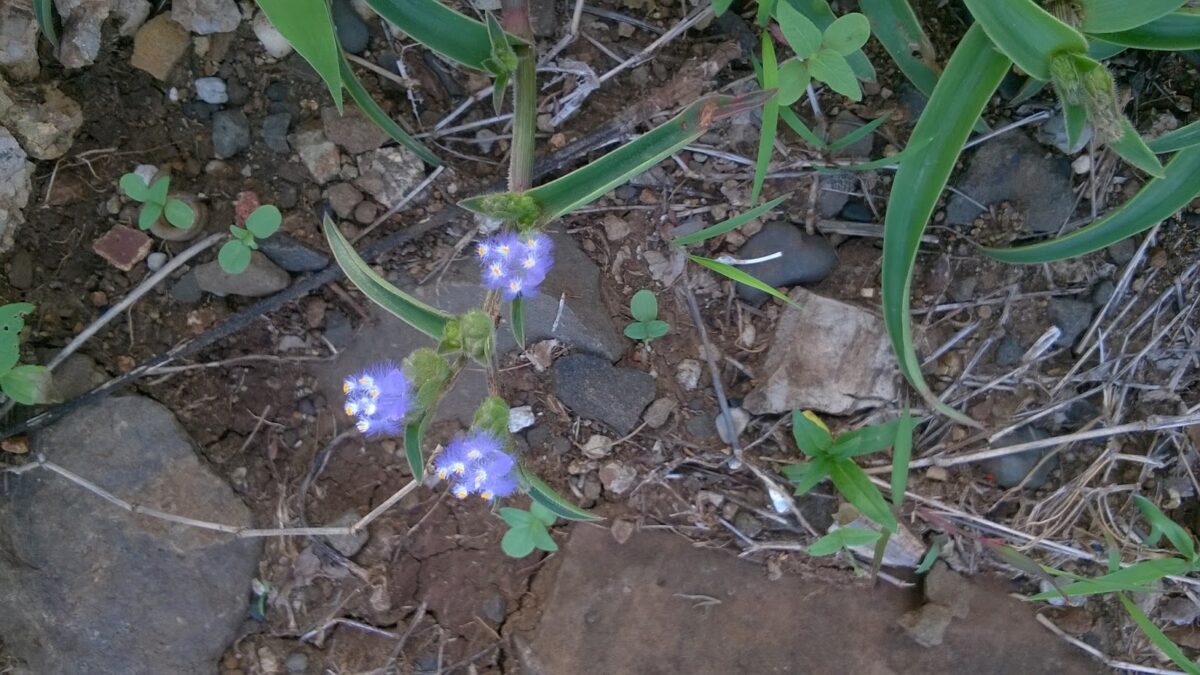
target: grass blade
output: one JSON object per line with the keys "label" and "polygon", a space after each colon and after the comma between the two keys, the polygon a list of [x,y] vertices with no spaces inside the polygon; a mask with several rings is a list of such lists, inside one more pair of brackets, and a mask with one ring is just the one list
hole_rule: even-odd
{"label": "grass blade", "polygon": [[903,502],[907,484],[910,463],[913,446],[913,433],[916,423],[908,408],[906,407],[896,428],[896,435],[893,445],[892,470],[890,484],[893,508],[898,510]]}
{"label": "grass blade", "polygon": [[1121,127],[1122,136],[1115,141],[1109,143],[1110,147],[1129,163],[1157,178],[1165,178],[1164,168],[1156,156],[1127,118],[1122,118]]}
{"label": "grass blade", "polygon": [[1182,51],[1200,49],[1200,11],[1192,10],[1181,10],[1164,16],[1141,26],[1124,31],[1101,34],[1099,37],[1108,42],[1131,48],[1168,51]]}
{"label": "grass blade", "polygon": [[[783,0],[810,20],[824,32],[837,18],[827,0]],[[876,81],[875,69],[862,51],[859,50],[846,57],[858,79],[869,82]]]}
{"label": "grass blade", "polygon": [[[419,42],[448,59],[478,70],[487,70],[485,64],[492,56],[491,42],[485,24],[453,10],[438,0],[366,0],[373,10]],[[506,34],[510,43],[516,45],[526,43],[515,36]]]}
{"label": "grass blade", "polygon": [[1099,250],[1150,228],[1181,210],[1200,193],[1200,146],[1193,146],[1178,152],[1166,166],[1166,178],[1151,180],[1132,198],[1117,210],[1099,221],[1065,236],[1031,245],[1007,249],[985,248],[983,253],[998,260],[1013,263],[1026,264],[1050,262],[1077,256]]}
{"label": "grass blade", "polygon": [[[530,190],[522,195],[536,204],[539,211],[536,218],[537,224],[546,224],[575,209],[585,205],[681,149],[708,131],[712,123],[757,107],[773,96],[775,92],[755,92],[738,97],[712,96],[698,100],[673,119],[614,151],[560,178]],[[498,195],[484,195],[461,201],[460,206],[474,212],[489,214],[489,205]]]}
{"label": "grass blade", "polygon": [[825,142],[818,136],[788,107],[779,107],[779,115],[787,125],[807,142],[815,148],[819,149],[823,149],[827,147]]}
{"label": "grass blade", "polygon": [[367,265],[344,237],[334,222],[327,215],[324,220],[323,229],[334,257],[348,278],[373,302],[432,338],[440,340],[447,322],[454,317],[405,293],[387,281]]}
{"label": "grass blade", "polygon": [[523,350],[525,347],[525,315],[524,298],[518,295],[513,300],[511,304],[511,317],[510,315],[511,326],[516,345]]}
{"label": "grass blade", "polygon": [[875,119],[852,131],[841,138],[833,141],[829,145],[829,150],[835,152],[839,150],[855,143],[873,132],[890,118],[890,112],[880,117]]}
{"label": "grass blade", "polygon": [[775,199],[760,205],[746,212],[694,233],[673,239],[671,243],[677,246],[685,246],[702,242],[735,229],[761,216],[792,196],[792,193],[788,193]]}
{"label": "grass blade", "polygon": [[827,167],[815,167],[816,172],[830,174],[846,171],[865,171],[878,169],[884,167],[897,166],[904,160],[915,155],[928,143],[929,139],[921,141],[914,141],[910,139],[909,145],[896,154],[865,162]]}
{"label": "grass blade", "polygon": [[1200,121],[1197,121],[1168,133],[1158,138],[1148,142],[1148,146],[1154,153],[1167,153],[1198,145],[1200,145]]}
{"label": "grass blade", "polygon": [[904,75],[926,96],[931,95],[937,81],[937,74],[930,65],[935,55],[934,47],[922,28],[918,18],[907,0],[859,0],[860,10],[870,19],[873,34],[880,42]]}
{"label": "grass blade", "polygon": [[[1178,552],[1187,558],[1194,560],[1196,556],[1195,544],[1190,534],[1182,527],[1167,517],[1153,502],[1139,495],[1133,498],[1139,509],[1155,531],[1164,534]],[[1153,541],[1149,541],[1148,545],[1158,545]]]}
{"label": "grass blade", "polygon": [[328,0],[256,0],[271,23],[288,41],[291,45],[317,72],[325,82],[337,108],[341,111],[343,99],[343,83],[340,65],[340,49],[335,32]]}
{"label": "grass blade", "polygon": [[362,84],[353,71],[347,58],[340,52],[339,65],[344,86],[354,101],[373,122],[387,133],[391,138],[414,152],[425,162],[432,166],[440,166],[441,162],[431,151],[411,136],[382,109]]}
{"label": "grass blade", "polygon": [[[1062,587],[1061,594],[1076,597],[1116,592],[1150,590],[1149,585],[1169,575],[1186,574],[1191,568],[1190,563],[1180,558],[1160,558],[1144,561],[1096,578],[1075,581]],[[1060,595],[1060,591],[1047,591],[1030,597],[1029,600],[1045,600]]]}
{"label": "grass blade", "polygon": [[559,517],[569,520],[591,522],[603,520],[602,517],[580,508],[569,502],[561,496],[542,480],[522,466],[518,468],[519,475],[528,486],[529,492],[532,499]]}
{"label": "grass blade", "polygon": [[920,359],[916,356],[909,319],[911,281],[922,234],[965,142],[985,106],[1011,65],[1009,59],[994,48],[980,25],[976,24],[969,29],[954,52],[910,138],[924,144],[921,150],[904,161],[896,173],[885,219],[882,281],[884,318],[903,374],[929,404],[959,422],[974,425],[972,420],[938,400],[920,373]]}
{"label": "grass blade", "polygon": [[1006,0],[1000,3],[993,0],[963,0],[969,10],[994,44],[1025,72],[1039,80],[1051,80],[1050,64],[1055,56],[1065,53],[1085,53],[1088,48],[1086,40],[1080,33],[1041,8],[1032,0]]}
{"label": "grass blade", "polygon": [[[777,128],[779,106],[778,97],[772,97],[764,106],[750,204],[758,201],[774,147]],[[764,31],[762,35],[762,84],[765,91],[778,87],[778,70],[773,41],[769,31]]]}
{"label": "grass blade", "polygon": [[850,459],[831,461],[829,469],[829,475],[839,493],[865,516],[887,531],[894,532],[898,529],[898,523],[891,510],[879,491],[870,480],[865,472]]}
{"label": "grass blade", "polygon": [[53,0],[33,0],[33,7],[36,20],[41,31],[50,43],[57,49],[59,45],[59,40],[55,25],[55,13],[53,5]]}
{"label": "grass blade", "polygon": [[761,281],[736,267],[710,259],[689,254],[689,259],[698,264],[722,275],[737,283],[743,284],[764,292],[793,306],[799,308],[787,295]]}
{"label": "grass blade", "polygon": [[1190,675],[1200,675],[1200,667],[1185,656],[1180,648],[1167,637],[1142,611],[1126,594],[1120,592],[1117,596],[1133,620],[1152,642],[1178,666]]}
{"label": "grass blade", "polygon": [[1182,7],[1188,0],[1140,0],[1134,3],[1127,0],[1077,0],[1082,18],[1079,27],[1082,31],[1093,33],[1108,33],[1132,29],[1159,18]]}

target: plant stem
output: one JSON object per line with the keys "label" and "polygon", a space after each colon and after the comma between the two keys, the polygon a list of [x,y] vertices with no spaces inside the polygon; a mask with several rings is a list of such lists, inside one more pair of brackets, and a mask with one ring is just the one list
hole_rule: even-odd
{"label": "plant stem", "polygon": [[510,157],[509,190],[513,192],[522,192],[531,188],[535,150],[535,141],[537,106],[536,57],[533,32],[530,22],[528,0],[502,0],[502,23],[505,30],[529,42],[531,46],[516,46],[518,61],[517,68],[513,78],[514,98],[513,136]]}

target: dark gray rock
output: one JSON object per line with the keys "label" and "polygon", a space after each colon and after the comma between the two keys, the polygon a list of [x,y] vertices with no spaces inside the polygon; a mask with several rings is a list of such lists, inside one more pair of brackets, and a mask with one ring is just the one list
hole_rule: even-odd
{"label": "dark gray rock", "polygon": [[997,366],[1004,367],[1010,367],[1016,364],[1024,354],[1026,350],[1014,336],[1010,335],[1006,335],[1001,339],[997,345],[994,359]]}
{"label": "dark gray rock", "polygon": [[[785,222],[774,222],[766,225],[738,251],[738,258],[749,259],[765,256],[778,251],[784,253],[781,258],[741,268],[773,287],[790,286],[803,283],[816,283],[828,277],[836,267],[838,259],[834,248],[821,236],[807,234],[799,227]],[[747,303],[756,304],[768,297],[766,293],[739,283],[737,290],[739,297]]]}
{"label": "dark gray rock", "polygon": [[706,414],[703,414],[691,417],[684,422],[684,427],[687,433],[693,440],[702,441],[712,440],[718,438],[718,436],[715,426],[715,419],[712,415]]}
{"label": "dark gray rock", "polygon": [[1119,266],[1123,266],[1129,263],[1133,258],[1138,248],[1138,242],[1132,237],[1120,241],[1106,248],[1105,250],[1108,257],[1113,263]]}
{"label": "dark gray rock", "polygon": [[327,311],[324,335],[337,348],[342,349],[349,345],[353,336],[353,326],[348,316],[343,312],[337,309]]}
{"label": "dark gray rock", "polygon": [[906,114],[906,120],[910,125],[914,124],[923,112],[928,102],[928,98],[918,89],[906,80],[901,84],[897,93],[897,99]]}
{"label": "dark gray rock", "polygon": [[490,596],[482,603],[482,612],[485,618],[496,624],[503,623],[507,613],[507,599],[502,595],[497,593]]}
{"label": "dark gray rock", "polygon": [[212,140],[214,155],[220,159],[227,159],[236,155],[248,147],[250,143],[250,131],[248,119],[241,110],[223,110],[212,114]]}
{"label": "dark gray rock", "polygon": [[[656,389],[654,377],[642,371],[615,367],[606,359],[586,354],[576,354],[558,359],[553,368],[555,394],[565,404],[581,417],[604,423],[620,434],[628,434],[637,426],[643,410],[654,400]],[[710,433],[715,433],[709,421]]]}
{"label": "dark gray rock", "polygon": [[[256,573],[261,544],[129,513],[44,470],[9,478],[10,492],[0,505],[6,555],[0,557],[0,630],[7,650],[37,673],[96,673],[208,675],[238,632],[247,609],[251,581]],[[170,412],[154,401],[137,396],[106,399],[80,409],[34,437],[34,450],[124,499],[197,518],[239,526],[250,525],[250,512],[230,488],[197,459],[191,441]]]}
{"label": "dark gray rock", "polygon": [[835,218],[847,204],[850,199],[850,192],[856,191],[859,187],[856,178],[850,173],[845,171],[821,176],[820,181],[820,189],[817,199],[817,210],[822,218]]}
{"label": "dark gray rock", "polygon": [[58,400],[66,401],[76,398],[105,382],[109,379],[106,374],[100,370],[92,358],[84,354],[74,353],[69,356],[54,369],[52,380],[54,393]]}
{"label": "dark gray rock", "polygon": [[240,274],[230,274],[224,271],[216,260],[198,266],[195,270],[196,281],[200,289],[221,297],[232,295],[247,297],[262,297],[273,294],[287,287],[290,283],[290,276],[258,251],[252,253],[250,265]]}
{"label": "dark gray rock", "polygon": [[[955,187],[973,200],[988,207],[995,207],[1006,201],[1025,217],[1025,228],[1034,234],[1056,232],[1070,218],[1073,211],[1072,172],[1069,161],[1063,157],[1047,157],[1045,149],[1020,131],[1013,131],[982,144],[970,159],[963,177]],[[947,223],[954,225],[968,225],[983,212],[979,207],[958,193],[950,197],[946,212]]]}
{"label": "dark gray rock", "polygon": [[[830,141],[837,141],[856,131],[865,125],[864,121],[847,110],[841,110],[830,125]],[[874,142],[874,135],[870,133],[838,151],[835,156],[864,160],[871,158]]]}
{"label": "dark gray rock", "polygon": [[236,79],[230,79],[228,83],[228,89],[229,105],[236,107],[244,106],[249,101],[251,92],[249,88]]}
{"label": "dark gray rock", "polygon": [[265,93],[268,99],[273,102],[283,102],[288,98],[289,92],[289,83],[283,80],[275,80],[270,83],[266,89]]}
{"label": "dark gray rock", "polygon": [[197,283],[195,271],[192,270],[175,282],[170,291],[171,296],[177,301],[186,304],[194,304],[199,302],[202,298],[202,291]]}
{"label": "dark gray rock", "polygon": [[[1051,448],[1043,448],[986,460],[981,463],[985,470],[994,477],[998,485],[1005,488],[1017,486]],[[996,440],[991,447],[998,448],[1007,447],[1047,438],[1050,434],[1039,428],[1026,425]],[[1046,462],[1029,480],[1024,487],[1035,490],[1045,484],[1051,472],[1057,467],[1058,460],[1056,454],[1051,460]]]}
{"label": "dark gray rock", "polygon": [[192,100],[182,103],[181,110],[184,115],[190,119],[202,122],[206,122],[212,118],[213,113],[217,110],[217,106],[196,100]]}
{"label": "dark gray rock", "polygon": [[333,0],[331,10],[338,40],[346,51],[358,55],[367,49],[369,42],[369,32],[366,24],[353,8],[348,0]]}
{"label": "dark gray rock", "polygon": [[1096,284],[1092,290],[1091,298],[1092,302],[1097,308],[1102,307],[1110,300],[1115,292],[1115,285],[1113,281],[1105,279]]}
{"label": "dark gray rock", "polygon": [[289,272],[298,273],[317,271],[323,269],[329,264],[330,260],[328,256],[312,249],[287,234],[278,233],[268,238],[259,242],[259,250],[283,269]]}
{"label": "dark gray rock", "polygon": [[264,141],[268,148],[278,153],[288,154],[291,150],[287,137],[290,130],[292,115],[286,111],[267,115],[263,122],[262,131]]}
{"label": "dark gray rock", "polygon": [[847,202],[840,214],[842,219],[854,222],[871,223],[876,222],[876,217],[866,202],[858,198],[854,198]]}
{"label": "dark gray rock", "polygon": [[1060,329],[1061,335],[1055,343],[1056,346],[1067,347],[1073,345],[1089,326],[1095,309],[1091,302],[1065,298],[1057,297],[1051,299],[1049,305],[1049,313],[1052,323]]}

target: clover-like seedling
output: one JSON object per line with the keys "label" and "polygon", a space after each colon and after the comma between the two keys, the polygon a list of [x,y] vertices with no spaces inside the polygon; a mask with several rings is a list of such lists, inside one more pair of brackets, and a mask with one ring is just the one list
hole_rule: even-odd
{"label": "clover-like seedling", "polygon": [[51,377],[47,367],[35,365],[18,365],[20,360],[20,333],[24,326],[24,316],[34,310],[34,305],[27,303],[13,303],[0,306],[0,390],[4,395],[18,403],[25,405],[44,403],[49,401]]}
{"label": "clover-like seedling", "polygon": [[282,221],[281,212],[274,205],[264,205],[259,207],[246,218],[244,228],[231,224],[230,231],[234,238],[224,244],[218,253],[218,261],[221,269],[230,274],[240,274],[249,266],[252,251],[258,249],[258,240],[266,239],[277,231]]}
{"label": "clover-like seedling", "polygon": [[522,558],[530,554],[535,548],[552,553],[558,549],[557,545],[549,534],[548,528],[554,524],[557,518],[553,512],[535,501],[528,511],[510,507],[500,508],[500,517],[511,527],[502,538],[501,547],[505,554],[514,558]]}
{"label": "clover-like seedling", "polygon": [[656,298],[651,291],[644,289],[634,294],[630,302],[630,309],[635,321],[629,324],[624,330],[624,334],[631,339],[638,340],[648,343],[652,340],[666,335],[670,327],[666,322],[658,319],[658,306]]}
{"label": "clover-like seedling", "polygon": [[138,219],[138,227],[143,230],[148,229],[163,216],[169,224],[179,229],[190,229],[195,223],[195,211],[186,203],[178,199],[168,197],[169,185],[169,176],[161,176],[150,185],[142,176],[135,173],[127,173],[120,178],[119,185],[128,197],[142,204]]}
{"label": "clover-like seedling", "polygon": [[856,77],[846,57],[859,50],[870,36],[870,21],[861,13],[850,13],[837,18],[823,31],[788,2],[778,4],[776,17],[784,37],[797,56],[781,64],[779,70],[779,104],[789,105],[799,99],[813,79],[824,82],[833,90],[855,101],[861,100],[862,93]]}

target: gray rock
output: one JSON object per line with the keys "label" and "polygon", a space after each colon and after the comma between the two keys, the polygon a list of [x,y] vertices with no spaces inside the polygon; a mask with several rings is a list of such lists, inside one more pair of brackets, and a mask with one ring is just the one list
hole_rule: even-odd
{"label": "gray rock", "polygon": [[877,219],[875,215],[865,201],[861,199],[855,198],[848,201],[840,213],[841,218],[848,221],[867,223],[875,223]]}
{"label": "gray rock", "polygon": [[[1005,488],[1017,486],[1051,448],[1033,450],[986,460],[981,463],[985,470],[994,477],[998,485]],[[1024,426],[996,440],[991,447],[1002,448],[1043,439],[1049,437],[1048,433],[1038,427]],[[1025,487],[1029,489],[1036,489],[1044,485],[1059,461],[1056,455],[1030,478]]]}
{"label": "gray rock", "polygon": [[202,35],[231,32],[237,29],[242,17],[235,0],[173,0],[171,15],[172,19],[191,32]]}
{"label": "gray rock", "polygon": [[219,159],[227,159],[236,155],[249,146],[250,142],[250,131],[248,119],[241,110],[222,110],[213,114],[212,121],[212,140],[214,155]]}
{"label": "gray rock", "polygon": [[130,36],[149,15],[150,5],[146,0],[64,0],[54,3],[63,29],[60,38],[59,61],[69,69],[81,68],[93,63],[98,55],[101,42],[101,25],[112,16],[120,19],[119,33],[123,36]]}
{"label": "gray rock", "polygon": [[615,367],[605,359],[587,354],[575,354],[558,359],[553,368],[554,389],[557,397],[577,414],[585,418],[602,422],[622,435],[630,433],[637,425],[642,412],[655,398],[655,379],[644,371]]}
{"label": "gray rock", "polygon": [[[33,673],[102,673],[207,675],[236,636],[247,609],[251,581],[256,573],[261,544],[129,513],[50,473],[41,470],[8,480],[11,491],[0,507],[8,554],[0,559],[0,627],[9,654],[24,661]],[[169,411],[155,401],[138,396],[109,398],[77,410],[34,438],[35,450],[126,500],[201,519],[239,526],[251,525],[251,514],[229,487],[198,460],[190,440]]]}
{"label": "gray rock", "polygon": [[730,408],[731,425],[727,420],[723,412],[718,415],[715,420],[715,428],[720,439],[727,444],[731,444],[734,437],[744,431],[750,420],[749,414],[743,408]]}
{"label": "gray rock", "polygon": [[336,145],[328,140],[320,129],[307,129],[293,134],[292,143],[301,159],[317,183],[323,184],[337,177],[341,169],[341,156]]}
{"label": "gray rock", "polygon": [[1050,299],[1049,308],[1049,313],[1052,323],[1060,329],[1061,334],[1055,344],[1056,346],[1067,347],[1072,346],[1090,325],[1095,308],[1090,302],[1059,297]]}
{"label": "gray rock", "polygon": [[901,84],[897,93],[897,99],[906,114],[906,120],[910,125],[914,124],[923,112],[928,102],[928,97],[908,81],[904,80]]}
{"label": "gray rock", "polygon": [[170,291],[171,296],[177,301],[186,304],[194,304],[199,302],[202,298],[202,291],[199,286],[197,280],[195,270],[190,271],[173,284]]}
{"label": "gray rock", "polygon": [[258,251],[253,251],[249,266],[240,274],[234,275],[223,271],[216,260],[198,266],[195,270],[195,278],[200,289],[221,297],[232,295],[247,297],[261,297],[273,294],[287,287],[290,283],[290,276]]}
{"label": "gray rock", "polygon": [[[368,530],[364,529],[354,534],[340,535],[326,537],[327,542],[337,551],[348,558],[355,556],[366,544],[369,538]],[[333,527],[343,527],[352,525],[360,519],[359,513],[351,511],[344,514],[329,524]]]}
{"label": "gray rock", "polygon": [[1200,605],[1185,596],[1176,596],[1168,599],[1161,608],[1159,614],[1162,618],[1176,625],[1188,625],[1194,623],[1200,616]]}
{"label": "gray rock", "polygon": [[[1013,131],[980,146],[969,160],[964,176],[956,187],[972,199],[988,207],[995,207],[1006,201],[1024,216],[1026,229],[1034,234],[1056,232],[1070,217],[1074,209],[1070,161],[1062,157],[1045,157],[1046,151],[1021,131]],[[947,223],[955,225],[967,225],[983,212],[980,208],[960,194],[952,194],[946,211]]]}
{"label": "gray rock", "polygon": [[15,139],[6,129],[0,126],[0,252],[6,251],[12,246],[15,230],[24,222],[24,209],[28,202],[32,188],[33,163],[26,160],[27,156]]}
{"label": "gray rock", "polygon": [[[386,207],[390,207],[398,203],[425,179],[424,163],[415,154],[406,148],[397,146],[384,148],[362,154],[358,159],[359,177],[355,182],[356,186],[374,197],[376,201]],[[412,203],[419,204],[424,202],[427,196],[417,196]]]}
{"label": "gray rock", "polygon": [[27,250],[21,249],[14,254],[9,264],[8,281],[16,290],[27,290],[32,287],[34,279],[34,267],[32,255]]}
{"label": "gray rock", "polygon": [[482,610],[484,617],[495,624],[499,624],[503,622],[507,613],[507,601],[503,595],[496,593],[487,598],[482,605]]}
{"label": "gray rock", "polygon": [[[777,251],[783,253],[781,258],[741,268],[772,287],[785,287],[803,283],[816,283],[828,277],[836,267],[838,260],[836,252],[826,239],[818,235],[809,235],[801,228],[786,222],[774,222],[766,225],[743,245],[737,254],[739,258],[750,259],[769,255]],[[739,283],[736,291],[743,302],[758,304],[768,297],[767,293]]]}
{"label": "gray rock", "polygon": [[288,82],[284,80],[275,80],[270,83],[266,89],[265,93],[268,99],[273,102],[284,102],[288,97],[290,88]]}
{"label": "gray rock", "polygon": [[359,54],[367,49],[370,37],[367,25],[353,8],[348,0],[333,0],[331,9],[337,37],[343,49],[350,53]]}
{"label": "gray rock", "polygon": [[856,178],[849,172],[844,171],[822,176],[820,180],[820,189],[817,199],[817,209],[820,216],[824,218],[835,218],[847,204],[850,199],[850,193],[858,190],[859,186]]}
{"label": "gray rock", "polygon": [[348,183],[335,183],[327,189],[327,198],[330,205],[339,218],[346,219],[351,217],[356,206],[363,201],[363,196],[358,190]]}
{"label": "gray rock", "polygon": [[86,355],[76,352],[69,356],[53,370],[52,381],[54,392],[58,400],[67,401],[75,398],[106,382],[109,378],[104,372],[100,370],[93,359]]}
{"label": "gray rock", "polygon": [[940,604],[950,609],[953,615],[958,618],[966,618],[969,613],[969,606],[974,590],[969,581],[954,571],[945,562],[938,560],[924,579],[924,595],[929,602]]}
{"label": "gray rock", "polygon": [[997,366],[1004,367],[1010,367],[1016,364],[1024,354],[1026,350],[1014,336],[1010,335],[1005,335],[999,342],[996,348],[994,360]]}
{"label": "gray rock", "polygon": [[325,135],[330,141],[341,147],[348,153],[356,156],[379,148],[391,138],[357,107],[348,105],[344,107],[340,115],[335,107],[327,106],[321,110],[322,127]]}
{"label": "gray rock", "polygon": [[687,433],[692,439],[700,441],[707,441],[718,437],[715,427],[715,419],[712,415],[706,414],[703,414],[691,417],[684,423],[684,428]]}
{"label": "gray rock", "polygon": [[674,398],[668,397],[664,397],[656,400],[647,408],[644,414],[643,419],[650,428],[655,429],[661,428],[668,420],[671,413],[677,406],[677,402]]}
{"label": "gray rock", "polygon": [[268,115],[263,119],[262,131],[264,142],[271,150],[281,154],[290,154],[291,148],[287,138],[291,124],[292,115],[286,111]]}
{"label": "gray rock", "polygon": [[196,92],[197,98],[206,103],[216,105],[223,104],[229,102],[229,96],[227,86],[224,80],[218,77],[205,77],[199,78],[195,81]]}
{"label": "gray rock", "polygon": [[[856,131],[866,124],[866,122],[847,110],[841,110],[830,125],[830,138],[834,141],[839,140]],[[869,159],[872,155],[874,140],[873,134],[869,134],[835,153],[838,156],[862,160]]]}
{"label": "gray rock", "polygon": [[1113,281],[1106,279],[1096,284],[1092,289],[1091,298],[1092,304],[1098,308],[1104,306],[1112,297],[1115,292],[1115,285]]}
{"label": "gray rock", "polygon": [[1072,155],[1082,150],[1092,138],[1092,130],[1090,124],[1086,126],[1073,148],[1069,143],[1063,111],[1060,109],[1044,123],[1037,128],[1036,132],[1037,140],[1046,145],[1057,148],[1063,154]]}
{"label": "gray rock", "polygon": [[330,260],[328,256],[311,248],[290,236],[283,233],[278,233],[266,239],[259,241],[259,250],[285,271],[296,273],[302,273],[316,271],[323,269],[329,264]]}
{"label": "gray rock", "polygon": [[155,272],[162,268],[166,263],[168,259],[167,254],[160,252],[153,252],[146,257],[147,267],[151,272]]}
{"label": "gray rock", "polygon": [[36,79],[40,71],[37,50],[38,28],[31,6],[14,0],[0,0],[0,73],[13,81],[26,81]]}
{"label": "gray rock", "polygon": [[606,464],[599,469],[598,476],[601,483],[606,490],[614,495],[620,495],[632,488],[637,476],[636,469],[624,463],[614,461]]}
{"label": "gray rock", "polygon": [[340,310],[334,309],[327,312],[324,335],[334,346],[340,349],[344,349],[350,344],[353,337],[353,326],[348,316]]}
{"label": "gray rock", "polygon": [[1105,251],[1110,261],[1119,266],[1125,266],[1132,260],[1138,248],[1138,243],[1134,238],[1130,237],[1122,240],[1106,248]]}
{"label": "gray rock", "polygon": [[56,159],[66,153],[73,143],[76,134],[83,122],[82,111],[79,104],[52,85],[40,85],[23,88],[19,90],[11,88],[0,78],[0,126],[7,128],[20,142],[21,146],[28,155],[43,160]]}
{"label": "gray rock", "polygon": [[285,662],[285,667],[289,675],[302,675],[307,672],[308,664],[308,657],[304,652],[296,651],[287,655]]}
{"label": "gray rock", "polygon": [[896,400],[896,365],[882,319],[862,309],[797,288],[789,294],[796,306],[787,305],[776,326],[775,335],[761,371],[764,379],[747,397],[743,407],[754,415],[786,413],[796,409],[810,409],[834,415],[844,415]]}
{"label": "gray rock", "polygon": [[942,644],[945,638],[946,631],[953,619],[953,615],[950,609],[942,605],[934,603],[929,603],[916,610],[911,611],[900,618],[897,623],[916,643],[927,648],[934,647]]}
{"label": "gray rock", "polygon": [[181,110],[185,116],[196,121],[205,122],[210,120],[217,107],[211,104],[196,100],[185,101],[181,106]]}

